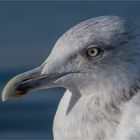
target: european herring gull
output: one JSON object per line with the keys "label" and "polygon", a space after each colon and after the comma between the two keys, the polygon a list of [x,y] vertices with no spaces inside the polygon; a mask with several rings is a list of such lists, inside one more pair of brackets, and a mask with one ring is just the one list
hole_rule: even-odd
{"label": "european herring gull", "polygon": [[140,43],[139,28],[123,18],[116,16],[102,16],[100,17],[96,17],[82,22],[68,30],[56,43],[50,55],[44,63],[35,69],[18,75],[8,82],[3,91],[2,96],[3,101],[15,97],[19,97],[27,93],[35,90],[52,88],[57,87],[64,87],[66,91],[60,102],[55,116],[53,128],[54,139],[57,140],[140,140],[140,83]]}

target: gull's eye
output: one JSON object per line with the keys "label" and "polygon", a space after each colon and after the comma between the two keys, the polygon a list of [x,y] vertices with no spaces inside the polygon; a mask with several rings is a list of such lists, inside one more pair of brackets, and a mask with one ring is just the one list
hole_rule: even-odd
{"label": "gull's eye", "polygon": [[96,57],[100,52],[100,48],[95,47],[91,47],[87,49],[87,56],[90,57]]}

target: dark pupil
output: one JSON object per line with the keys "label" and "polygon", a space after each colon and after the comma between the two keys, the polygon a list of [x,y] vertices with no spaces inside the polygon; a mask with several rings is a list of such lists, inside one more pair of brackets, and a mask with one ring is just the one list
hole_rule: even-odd
{"label": "dark pupil", "polygon": [[91,52],[93,55],[95,51],[92,49]]}

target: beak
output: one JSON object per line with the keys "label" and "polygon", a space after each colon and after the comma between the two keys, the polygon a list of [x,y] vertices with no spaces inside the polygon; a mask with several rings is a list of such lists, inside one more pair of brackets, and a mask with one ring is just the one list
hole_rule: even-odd
{"label": "beak", "polygon": [[2,95],[2,100],[4,101],[13,98],[22,96],[30,92],[40,89],[46,89],[55,87],[59,87],[53,82],[56,80],[66,75],[68,73],[62,74],[44,74],[42,75],[41,73],[44,67],[44,65],[42,65],[38,67],[37,68],[18,75],[11,79],[6,85],[3,90]]}

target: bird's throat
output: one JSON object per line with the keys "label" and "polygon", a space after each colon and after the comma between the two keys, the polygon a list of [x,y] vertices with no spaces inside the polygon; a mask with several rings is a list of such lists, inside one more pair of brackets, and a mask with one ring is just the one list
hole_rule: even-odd
{"label": "bird's throat", "polygon": [[[55,138],[60,137],[60,134],[62,134],[61,139],[66,138],[66,137],[71,135],[73,140],[74,139],[79,139],[84,137],[91,138],[95,138],[96,140],[101,139],[103,139],[102,140],[111,138],[120,120],[121,113],[119,109],[115,106],[107,104],[105,104],[98,98],[92,95],[77,97],[68,91],[67,91],[62,99],[60,103],[55,117],[54,124],[54,136]],[[105,129],[106,126],[109,129]],[[110,129],[109,131],[107,130]],[[102,136],[101,134],[102,131]]]}

